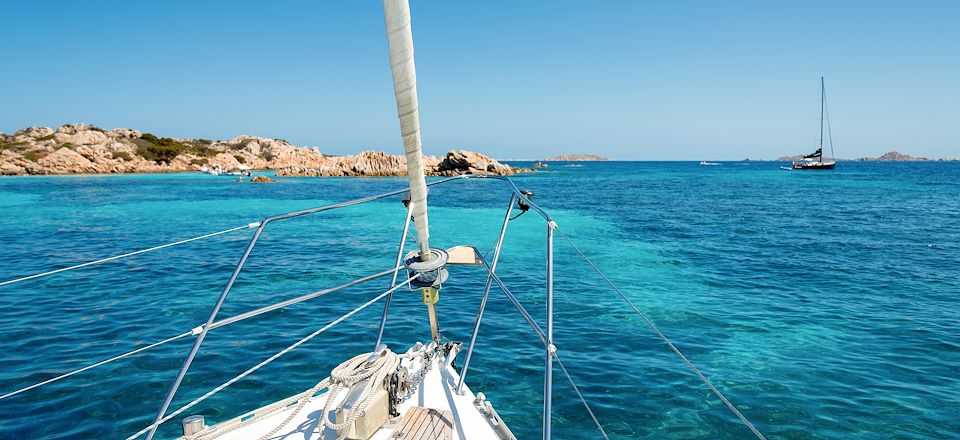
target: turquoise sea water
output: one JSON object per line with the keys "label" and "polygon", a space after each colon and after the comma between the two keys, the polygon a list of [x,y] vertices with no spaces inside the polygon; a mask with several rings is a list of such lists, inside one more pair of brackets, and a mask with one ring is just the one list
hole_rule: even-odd
{"label": "turquoise sea water", "polygon": [[[548,171],[516,178],[576,241],[769,438],[960,438],[960,163],[842,163],[835,172],[785,172],[775,163],[744,162],[704,168],[692,162],[618,162],[568,168],[556,163]],[[402,179],[286,179],[274,185],[237,184],[227,178],[178,173],[169,175],[0,178],[0,280],[237,226],[275,214],[402,188]],[[32,281],[0,287],[0,394],[188,330],[203,322],[252,232],[246,231]],[[750,438],[750,434],[620,300],[607,291],[558,237],[556,252],[556,343],[561,355],[612,438]],[[392,264],[405,210],[396,199],[276,223],[267,230],[220,314],[224,317],[382,270]],[[0,438],[123,438],[148,424],[191,343],[185,339],[0,402]],[[184,404],[384,290],[386,279],[211,331],[173,406]],[[537,339],[505,298],[494,290],[467,383],[485,393],[520,439],[539,438],[543,359]],[[214,423],[310,387],[342,360],[371,348],[382,307],[377,304],[195,408]],[[473,244],[487,250],[496,237],[509,195],[497,181],[462,181],[431,189],[431,227],[434,246]],[[545,227],[532,212],[512,221],[498,272],[536,318],[543,318]],[[455,268],[440,297],[441,327],[450,340],[467,340],[485,280],[478,268]],[[402,292],[393,304],[386,340],[395,349],[429,337],[424,308],[416,292]],[[563,377],[555,376],[554,434],[559,440],[600,438]],[[160,433],[176,437],[180,423],[169,422]]]}

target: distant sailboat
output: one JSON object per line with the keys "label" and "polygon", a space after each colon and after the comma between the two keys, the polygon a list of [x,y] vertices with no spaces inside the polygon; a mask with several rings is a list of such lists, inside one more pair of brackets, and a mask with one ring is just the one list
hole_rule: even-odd
{"label": "distant sailboat", "polygon": [[808,155],[804,155],[802,159],[797,161],[793,161],[791,168],[795,170],[831,170],[835,168],[835,159],[824,160],[823,150],[824,118],[826,114],[827,122],[828,136],[831,152],[831,156],[833,156],[832,131],[830,127],[828,114],[826,110],[825,90],[823,77],[821,77],[821,106],[820,129],[820,139],[818,149],[813,153]]}

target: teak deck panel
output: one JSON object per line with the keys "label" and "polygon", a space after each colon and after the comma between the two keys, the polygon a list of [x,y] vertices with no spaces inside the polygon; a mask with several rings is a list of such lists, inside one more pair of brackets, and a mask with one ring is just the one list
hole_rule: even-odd
{"label": "teak deck panel", "polygon": [[414,407],[407,411],[391,435],[390,439],[401,440],[449,440],[452,438],[453,426],[453,419],[452,412],[447,410],[440,410],[421,407]]}

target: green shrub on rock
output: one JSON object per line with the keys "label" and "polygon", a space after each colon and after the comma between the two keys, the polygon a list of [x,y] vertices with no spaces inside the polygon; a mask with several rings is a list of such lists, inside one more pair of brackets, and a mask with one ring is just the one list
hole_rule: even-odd
{"label": "green shrub on rock", "polygon": [[128,153],[123,151],[116,151],[111,153],[112,158],[115,159],[121,159],[125,161],[131,161],[133,160],[132,156]]}
{"label": "green shrub on rock", "polygon": [[179,155],[185,153],[190,153],[205,157],[210,157],[216,153],[214,150],[201,143],[184,143],[172,138],[160,138],[150,133],[144,133],[140,139],[134,139],[133,141],[137,146],[137,153],[146,159],[151,160],[157,163],[169,163]]}
{"label": "green shrub on rock", "polygon": [[23,157],[26,159],[36,163],[40,159],[46,156],[46,152],[34,151],[29,151],[25,153],[24,152]]}

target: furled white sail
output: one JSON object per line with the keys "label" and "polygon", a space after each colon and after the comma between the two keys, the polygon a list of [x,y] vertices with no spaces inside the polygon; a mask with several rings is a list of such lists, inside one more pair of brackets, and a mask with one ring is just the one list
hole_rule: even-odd
{"label": "furled white sail", "polygon": [[429,248],[429,234],[427,208],[427,189],[424,176],[421,143],[414,55],[412,34],[410,24],[410,8],[407,0],[383,0],[391,67],[398,112],[405,151],[411,200],[413,207],[412,214],[417,235],[417,240],[420,245],[422,259],[428,260],[432,257]]}

